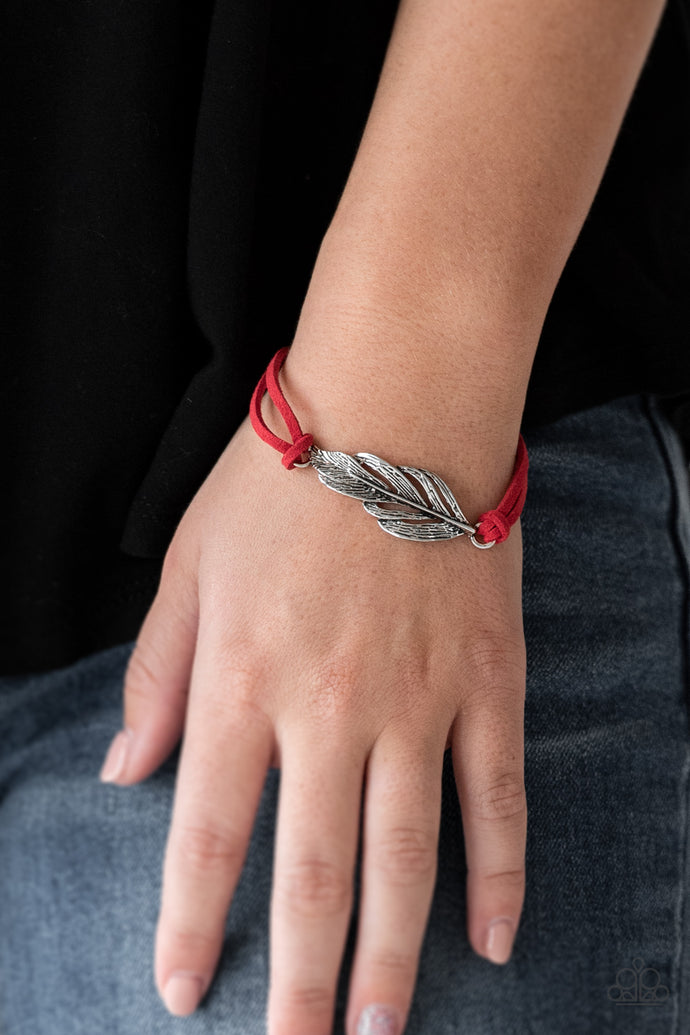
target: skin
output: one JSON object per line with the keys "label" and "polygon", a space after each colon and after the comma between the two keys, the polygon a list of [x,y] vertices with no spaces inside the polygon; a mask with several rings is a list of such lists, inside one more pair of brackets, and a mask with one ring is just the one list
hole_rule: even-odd
{"label": "skin", "polygon": [[[155,950],[155,978],[162,997],[173,971],[200,976],[199,996],[211,985],[268,765],[282,768],[271,908],[271,982],[267,1010],[267,1035],[322,1035],[331,1031],[336,983],[350,917],[360,803],[364,795],[363,892],[347,1019],[347,1035],[355,1035],[359,1013],[369,1002],[388,1004],[405,1024],[435,880],[444,750],[451,749],[467,854],[468,941],[485,956],[489,922],[503,916],[517,930],[524,897],[526,823],[523,758],[525,651],[521,610],[521,530],[518,522],[507,541],[487,551],[476,551],[465,537],[441,543],[410,543],[385,535],[357,502],[326,490],[310,468],[289,472],[244,421],[186,511],[167,552],[158,593],[142,626],[125,680],[122,786],[148,778],[184,736],[163,876],[163,891]],[[446,479],[470,520],[498,502],[511,475],[529,373],[549,300],[596,191],[662,11],[661,0],[403,0],[360,149],[319,255],[281,382],[301,422],[322,448],[373,452],[394,463],[426,467]],[[190,983],[168,1006],[176,1013],[191,1013],[197,998]],[[282,423],[266,399],[265,418],[280,435]]]}

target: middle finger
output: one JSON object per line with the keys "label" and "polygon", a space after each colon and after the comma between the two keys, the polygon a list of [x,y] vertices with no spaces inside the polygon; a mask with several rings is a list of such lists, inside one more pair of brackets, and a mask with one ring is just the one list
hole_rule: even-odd
{"label": "middle finger", "polygon": [[351,746],[349,750],[342,735],[331,732],[315,741],[313,730],[291,728],[281,746],[281,778],[275,849],[273,893],[271,903],[271,983],[267,1015],[267,1033],[300,1031],[301,1035],[320,1035],[332,1029],[337,981],[351,913],[364,763],[364,753]]}
{"label": "middle finger", "polygon": [[356,949],[350,983],[346,1031],[379,1035],[400,1035],[411,1004],[424,935],[429,916],[437,872],[444,749],[443,735],[440,731],[423,734],[418,727],[412,740],[408,729],[402,734],[390,726],[378,739],[369,757],[363,842],[362,893]]}

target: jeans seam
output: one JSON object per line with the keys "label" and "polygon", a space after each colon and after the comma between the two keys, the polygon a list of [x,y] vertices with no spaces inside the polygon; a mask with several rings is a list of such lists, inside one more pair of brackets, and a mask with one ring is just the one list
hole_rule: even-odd
{"label": "jeans seam", "polygon": [[[690,938],[687,934],[690,923],[690,905],[687,901],[690,890],[690,740],[686,745],[685,759],[680,780],[679,801],[679,895],[676,907],[676,950],[673,961],[672,987],[678,989],[674,999],[674,1010],[670,1035],[681,1035],[681,1020],[690,1010],[690,1003],[683,1002],[688,996],[681,982],[682,975],[690,972]],[[682,513],[681,490],[665,427],[654,398],[649,394],[644,394],[643,404],[663,462],[667,470],[671,494],[670,516],[669,525],[680,574],[683,581],[683,607],[681,611],[683,655],[683,682],[685,690],[686,715],[690,713],[688,698],[690,691],[690,560],[681,530]],[[684,453],[679,442],[679,451],[683,459],[684,470],[688,471]],[[688,957],[683,966],[683,956]]]}

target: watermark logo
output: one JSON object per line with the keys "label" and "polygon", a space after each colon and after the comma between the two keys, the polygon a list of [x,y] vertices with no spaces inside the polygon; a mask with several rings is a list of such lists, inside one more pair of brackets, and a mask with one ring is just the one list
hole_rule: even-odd
{"label": "watermark logo", "polygon": [[635,957],[632,962],[632,966],[620,969],[617,973],[615,983],[607,989],[608,998],[618,1005],[663,1005],[670,995],[668,987],[660,983],[660,974],[656,969],[646,966],[644,960]]}

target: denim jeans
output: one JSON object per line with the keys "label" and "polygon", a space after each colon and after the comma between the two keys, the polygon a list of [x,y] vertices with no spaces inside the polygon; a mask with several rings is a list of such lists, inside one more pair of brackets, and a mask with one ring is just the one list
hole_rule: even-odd
{"label": "denim jeans", "polygon": [[[466,937],[464,842],[449,750],[445,755],[438,873],[406,1035],[589,1035],[690,1032],[689,688],[690,501],[687,469],[678,438],[653,397],[637,394],[578,413],[526,434],[530,457],[530,485],[522,522],[524,541],[524,611],[528,664],[525,722],[528,820],[526,900],[511,960],[501,968],[473,954]],[[0,678],[0,1032],[4,1035],[159,1035],[163,1033],[259,1035],[265,1031],[273,844],[280,770],[269,770],[244,869],[228,917],[224,948],[215,981],[198,1010],[188,1018],[172,1018],[159,999],[153,982],[153,947],[178,751],[144,783],[129,789],[100,784],[97,775],[108,743],[120,724],[123,674],[133,643],[125,643],[53,672]],[[359,899],[358,862],[352,923],[342,964],[333,1031],[341,1035]]]}

